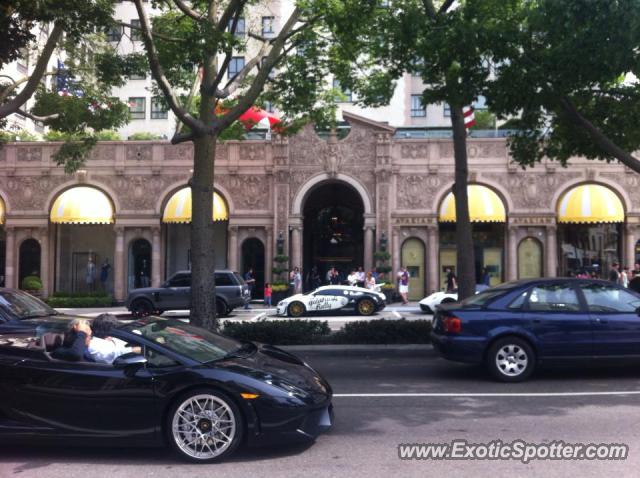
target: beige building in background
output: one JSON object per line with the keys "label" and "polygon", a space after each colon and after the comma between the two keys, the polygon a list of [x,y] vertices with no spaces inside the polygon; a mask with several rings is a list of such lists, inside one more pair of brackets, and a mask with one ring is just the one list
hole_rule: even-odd
{"label": "beige building in background", "polygon": [[[443,286],[443,269],[456,265],[454,223],[445,222],[443,205],[454,181],[453,145],[451,139],[414,139],[398,137],[394,128],[345,112],[351,127],[344,140],[332,135],[318,135],[311,124],[295,136],[260,140],[232,141],[217,146],[215,188],[218,194],[216,232],[217,265],[240,271],[255,267],[259,285],[272,279],[273,258],[280,243],[289,258],[289,267],[301,266],[305,279],[314,266],[322,276],[333,265],[346,272],[353,267],[374,268],[373,253],[386,245],[392,257],[393,277],[402,264],[411,272],[411,298],[418,298]],[[99,143],[81,171],[69,176],[50,159],[58,147],[55,143],[11,143],[0,149],[0,193],[2,212],[0,267],[7,287],[18,287],[25,275],[38,274],[43,279],[45,296],[55,291],[80,292],[108,289],[121,302],[130,289],[147,285],[158,286],[175,271],[189,268],[189,226],[169,216],[186,213],[173,195],[188,185],[192,165],[193,145],[129,141]],[[474,240],[479,279],[484,268],[492,284],[524,277],[564,275],[584,270],[603,275],[615,259],[632,266],[636,258],[640,208],[639,176],[623,166],[575,158],[567,169],[549,161],[525,171],[511,163],[505,138],[469,139],[470,183],[482,186],[483,195],[471,200],[483,205],[474,220]],[[82,200],[88,192],[76,188],[89,188],[92,200]],[[565,198],[570,210],[560,207]],[[106,274],[100,274],[107,259]]]}

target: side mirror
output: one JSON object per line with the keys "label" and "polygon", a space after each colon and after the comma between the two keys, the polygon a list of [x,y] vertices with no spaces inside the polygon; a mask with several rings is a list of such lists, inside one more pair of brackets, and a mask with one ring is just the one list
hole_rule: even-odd
{"label": "side mirror", "polygon": [[134,352],[129,352],[131,353],[124,354],[116,358],[113,363],[113,366],[118,369],[122,369],[127,368],[131,366],[143,366],[147,363],[147,359],[142,355]]}

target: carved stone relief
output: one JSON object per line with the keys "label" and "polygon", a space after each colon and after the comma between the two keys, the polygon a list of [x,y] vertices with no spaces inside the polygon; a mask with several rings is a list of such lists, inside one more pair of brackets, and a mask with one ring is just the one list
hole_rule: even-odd
{"label": "carved stone relief", "polygon": [[235,175],[231,176],[227,175],[219,175],[216,180],[228,190],[230,195],[234,198],[234,202],[239,209],[259,209],[261,210],[269,208],[269,201],[270,187],[268,177],[263,175]]}
{"label": "carved stone relief", "polygon": [[42,176],[40,177],[31,176],[27,177],[0,177],[0,184],[3,190],[7,191],[11,198],[11,203],[14,210],[32,210],[47,211],[48,205],[46,200],[52,190],[64,183],[69,181],[69,176]]}
{"label": "carved stone relief", "polygon": [[17,147],[17,162],[26,162],[41,161],[42,157],[42,147],[37,146],[35,147]]}
{"label": "carved stone relief", "polygon": [[402,174],[397,176],[397,205],[399,209],[433,209],[433,203],[437,198],[435,197],[444,183],[453,181],[453,175],[449,173],[443,173],[438,175],[426,174]]}
{"label": "carved stone relief", "polygon": [[89,161],[97,160],[106,161],[114,161],[116,156],[116,145],[105,145],[99,144],[94,147],[88,157]]}
{"label": "carved stone relief", "polygon": [[[193,143],[183,143],[185,144],[174,145],[168,145],[164,147],[164,159],[173,161],[178,160],[193,160]],[[218,144],[217,147],[221,147]]]}
{"label": "carved stone relief", "polygon": [[126,148],[126,159],[129,161],[150,161],[152,158],[152,145],[128,145]]}

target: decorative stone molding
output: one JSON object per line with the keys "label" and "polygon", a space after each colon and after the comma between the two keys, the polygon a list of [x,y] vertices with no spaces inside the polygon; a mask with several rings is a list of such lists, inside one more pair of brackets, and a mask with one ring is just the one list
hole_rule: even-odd
{"label": "decorative stone molding", "polygon": [[151,161],[152,157],[153,150],[151,144],[141,144],[139,145],[128,145],[126,148],[126,159],[129,161]]}
{"label": "decorative stone molding", "polygon": [[17,148],[17,162],[29,162],[42,161],[42,146],[22,146]]}

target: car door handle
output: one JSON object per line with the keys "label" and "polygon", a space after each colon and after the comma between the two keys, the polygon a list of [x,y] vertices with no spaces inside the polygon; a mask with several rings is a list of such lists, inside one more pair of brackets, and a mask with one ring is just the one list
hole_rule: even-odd
{"label": "car door handle", "polygon": [[596,317],[595,320],[597,323],[606,324],[609,322],[607,319],[602,319],[598,317]]}

